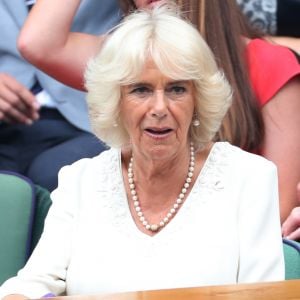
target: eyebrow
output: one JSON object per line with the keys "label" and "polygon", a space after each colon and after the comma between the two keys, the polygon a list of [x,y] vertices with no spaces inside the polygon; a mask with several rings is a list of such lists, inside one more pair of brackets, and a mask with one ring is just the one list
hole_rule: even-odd
{"label": "eyebrow", "polygon": [[183,84],[187,84],[192,81],[188,80],[174,80],[176,81],[171,81],[166,84],[169,84],[171,85],[176,84],[180,84],[178,85]]}
{"label": "eyebrow", "polygon": [[[134,88],[142,86],[151,86],[153,85],[148,82],[140,81],[142,82],[139,82],[127,85],[126,87],[129,88]],[[172,81],[172,80],[166,83],[168,84],[165,85],[171,85],[182,84],[186,84],[190,81],[188,80],[176,80]]]}
{"label": "eyebrow", "polygon": [[125,86],[125,87],[130,88],[134,88],[142,86],[151,86],[151,84],[146,82],[139,82],[131,84]]}

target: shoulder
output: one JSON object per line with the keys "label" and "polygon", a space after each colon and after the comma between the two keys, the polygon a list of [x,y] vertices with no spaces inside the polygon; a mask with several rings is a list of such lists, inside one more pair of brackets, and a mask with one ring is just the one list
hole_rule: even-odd
{"label": "shoulder", "polygon": [[120,176],[117,175],[120,155],[118,150],[112,149],[103,152],[99,155],[93,158],[86,158],[79,160],[71,165],[65,166],[59,171],[58,178],[58,187],[51,193],[52,207],[51,211],[57,212],[68,211],[69,215],[76,216],[81,212],[86,211],[95,204],[95,199],[99,199],[97,197],[99,191],[105,191],[109,189],[110,185],[114,184]]}
{"label": "shoulder", "polygon": [[248,177],[252,175],[260,176],[260,174],[272,173],[276,173],[276,167],[274,163],[261,156],[245,151],[238,147],[232,145],[227,142],[218,142],[216,146],[221,149],[223,153],[222,156],[226,155],[227,159],[227,164],[229,165],[231,172],[236,174],[240,177]]}
{"label": "shoulder", "polygon": [[58,186],[51,194],[52,202],[60,207],[62,206],[66,206],[74,210],[78,211],[78,207],[82,205],[88,205],[93,199],[95,192],[100,189],[106,189],[108,185],[112,183],[117,176],[118,172],[120,155],[118,150],[114,149],[110,149],[93,158],[86,158],[79,160],[71,165],[65,166],[59,171],[58,178]]}
{"label": "shoulder", "polygon": [[85,158],[81,159],[70,165],[64,167],[60,170],[59,175],[59,183],[64,178],[68,178],[66,179],[74,181],[87,180],[93,180],[102,174],[106,174],[113,169],[113,166],[118,166],[119,158],[119,150],[115,149],[107,150],[92,158]]}
{"label": "shoulder", "polygon": [[254,39],[247,44],[246,53],[249,70],[250,80],[255,93],[261,106],[268,102],[289,80],[295,76],[300,74],[300,66],[296,56],[290,49],[276,44],[274,44],[262,39]]}

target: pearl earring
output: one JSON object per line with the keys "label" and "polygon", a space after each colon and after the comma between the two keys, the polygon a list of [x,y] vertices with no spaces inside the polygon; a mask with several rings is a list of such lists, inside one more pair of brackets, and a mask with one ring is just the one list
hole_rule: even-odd
{"label": "pearl earring", "polygon": [[198,118],[196,113],[195,112],[194,117],[192,121],[193,126],[196,127],[200,126],[200,120]]}

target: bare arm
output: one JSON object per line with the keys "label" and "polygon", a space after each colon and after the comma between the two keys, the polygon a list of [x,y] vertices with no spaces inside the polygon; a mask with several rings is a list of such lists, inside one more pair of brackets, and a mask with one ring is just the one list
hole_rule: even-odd
{"label": "bare arm", "polygon": [[[289,238],[289,239],[300,240],[300,206],[297,206],[299,207],[294,208],[289,216],[282,226],[282,232],[283,236]],[[298,185],[297,184],[297,188],[298,204],[300,205],[300,181]]]}
{"label": "bare arm", "polygon": [[269,38],[276,43],[287,47],[293,50],[298,53],[300,53],[300,38],[293,37],[275,36],[270,36]]}
{"label": "bare arm", "polygon": [[18,48],[22,55],[30,62],[51,76],[60,81],[75,88],[83,90],[83,75],[86,64],[90,57],[94,56],[100,48],[103,37],[96,36],[82,33],[71,33],[70,30],[73,19],[80,4],[81,0],[64,0],[63,6],[61,0],[38,0],[29,15],[20,34],[18,41]]}
{"label": "bare arm", "polygon": [[281,221],[282,224],[291,212],[293,208],[298,205],[296,187],[300,179],[300,136],[299,132],[300,124],[300,78],[296,77],[288,82],[273,98],[273,99],[264,106],[262,110],[265,126],[265,140],[262,148],[262,155],[276,164],[278,168]]}

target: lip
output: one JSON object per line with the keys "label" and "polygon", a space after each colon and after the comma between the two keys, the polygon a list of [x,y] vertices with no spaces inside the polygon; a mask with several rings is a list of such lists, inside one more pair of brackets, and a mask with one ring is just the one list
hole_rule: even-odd
{"label": "lip", "polygon": [[149,2],[148,0],[148,5],[147,6],[151,8],[152,8],[159,3],[163,1],[161,0],[150,0]]}
{"label": "lip", "polygon": [[174,131],[172,128],[168,127],[148,127],[144,129],[145,134],[150,137],[157,140],[158,139],[164,139],[170,136]]}

